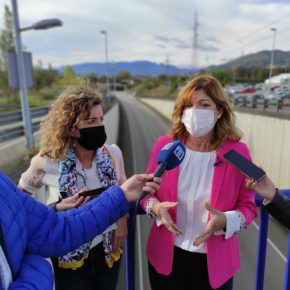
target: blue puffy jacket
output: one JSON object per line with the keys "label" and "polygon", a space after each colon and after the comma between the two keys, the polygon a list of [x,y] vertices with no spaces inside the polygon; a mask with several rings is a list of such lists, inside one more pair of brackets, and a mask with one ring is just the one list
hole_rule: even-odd
{"label": "blue puffy jacket", "polygon": [[[47,207],[36,201],[30,196],[22,192],[6,177],[0,173],[0,226],[2,230],[7,257],[13,276],[13,282],[8,289],[34,289],[51,290],[53,286],[53,277],[51,267],[43,257],[57,257],[75,249],[104,231],[110,225],[116,221],[128,211],[128,203],[120,187],[114,186],[95,199],[77,209],[73,209],[65,212],[55,213],[53,209]],[[2,289],[0,280],[0,290]]]}

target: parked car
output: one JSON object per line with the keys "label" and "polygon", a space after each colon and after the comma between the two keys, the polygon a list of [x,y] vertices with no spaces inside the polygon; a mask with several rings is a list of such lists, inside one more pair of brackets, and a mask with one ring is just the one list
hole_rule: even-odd
{"label": "parked car", "polygon": [[281,100],[288,98],[290,98],[290,92],[288,91],[284,92],[280,94],[280,99],[283,99]]}
{"label": "parked car", "polygon": [[258,93],[256,94],[249,94],[245,96],[246,100],[246,106],[249,107],[256,108],[258,104],[263,104],[264,100],[265,99],[263,94],[262,93]]}
{"label": "parked car", "polygon": [[247,86],[249,87],[244,88],[239,91],[239,93],[255,93],[256,91],[255,87],[251,86]]}

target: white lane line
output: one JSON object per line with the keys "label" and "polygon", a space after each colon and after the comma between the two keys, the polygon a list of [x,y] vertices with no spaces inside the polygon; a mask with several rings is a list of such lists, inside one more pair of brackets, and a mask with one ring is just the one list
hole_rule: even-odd
{"label": "white lane line", "polygon": [[139,279],[140,283],[139,284],[139,288],[140,290],[144,290],[144,282],[143,273],[144,275],[143,266],[143,262],[142,247],[141,230],[141,226],[140,217],[139,214],[136,218],[137,222],[136,224],[137,236],[137,242],[138,256],[139,274]]}
{"label": "white lane line", "polygon": [[[276,246],[271,240],[270,238],[267,238],[267,241],[269,244],[277,253],[284,261],[285,262],[287,262],[287,259],[283,254]],[[259,231],[259,227],[256,222],[254,222],[252,223],[255,228]]]}
{"label": "white lane line", "polygon": [[[144,290],[144,282],[143,273],[144,275],[143,268],[143,263],[142,248],[141,229],[140,216],[137,216],[136,219],[137,243],[138,262],[139,278],[139,290]],[[129,132],[130,140],[132,147],[133,168],[133,172],[137,172],[137,161],[136,163],[137,158],[137,154],[132,134],[133,134],[132,125],[135,123],[130,122],[128,117]],[[127,117],[129,116],[128,111],[128,107],[126,107],[126,111]]]}

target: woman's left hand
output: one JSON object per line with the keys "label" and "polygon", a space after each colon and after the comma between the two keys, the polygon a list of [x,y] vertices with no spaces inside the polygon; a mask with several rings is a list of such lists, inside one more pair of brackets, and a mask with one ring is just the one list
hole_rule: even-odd
{"label": "woman's left hand", "polygon": [[119,248],[124,246],[125,241],[128,234],[127,223],[128,217],[129,216],[125,215],[116,222],[116,223],[118,227],[114,230],[112,246],[112,252],[114,252]]}
{"label": "woman's left hand", "polygon": [[205,228],[197,237],[193,243],[194,246],[198,246],[205,241],[216,231],[226,228],[227,221],[224,213],[215,209],[211,207],[209,203],[205,203],[205,208],[209,211],[210,215],[210,219],[207,224]]}

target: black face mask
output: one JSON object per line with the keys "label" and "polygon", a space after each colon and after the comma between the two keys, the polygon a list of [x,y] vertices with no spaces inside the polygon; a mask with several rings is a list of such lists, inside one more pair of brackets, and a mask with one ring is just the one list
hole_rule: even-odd
{"label": "black face mask", "polygon": [[96,150],[104,145],[105,141],[106,141],[107,137],[104,126],[96,126],[98,127],[93,127],[81,128],[80,131],[80,136],[77,140],[79,144],[83,147],[88,150]]}

